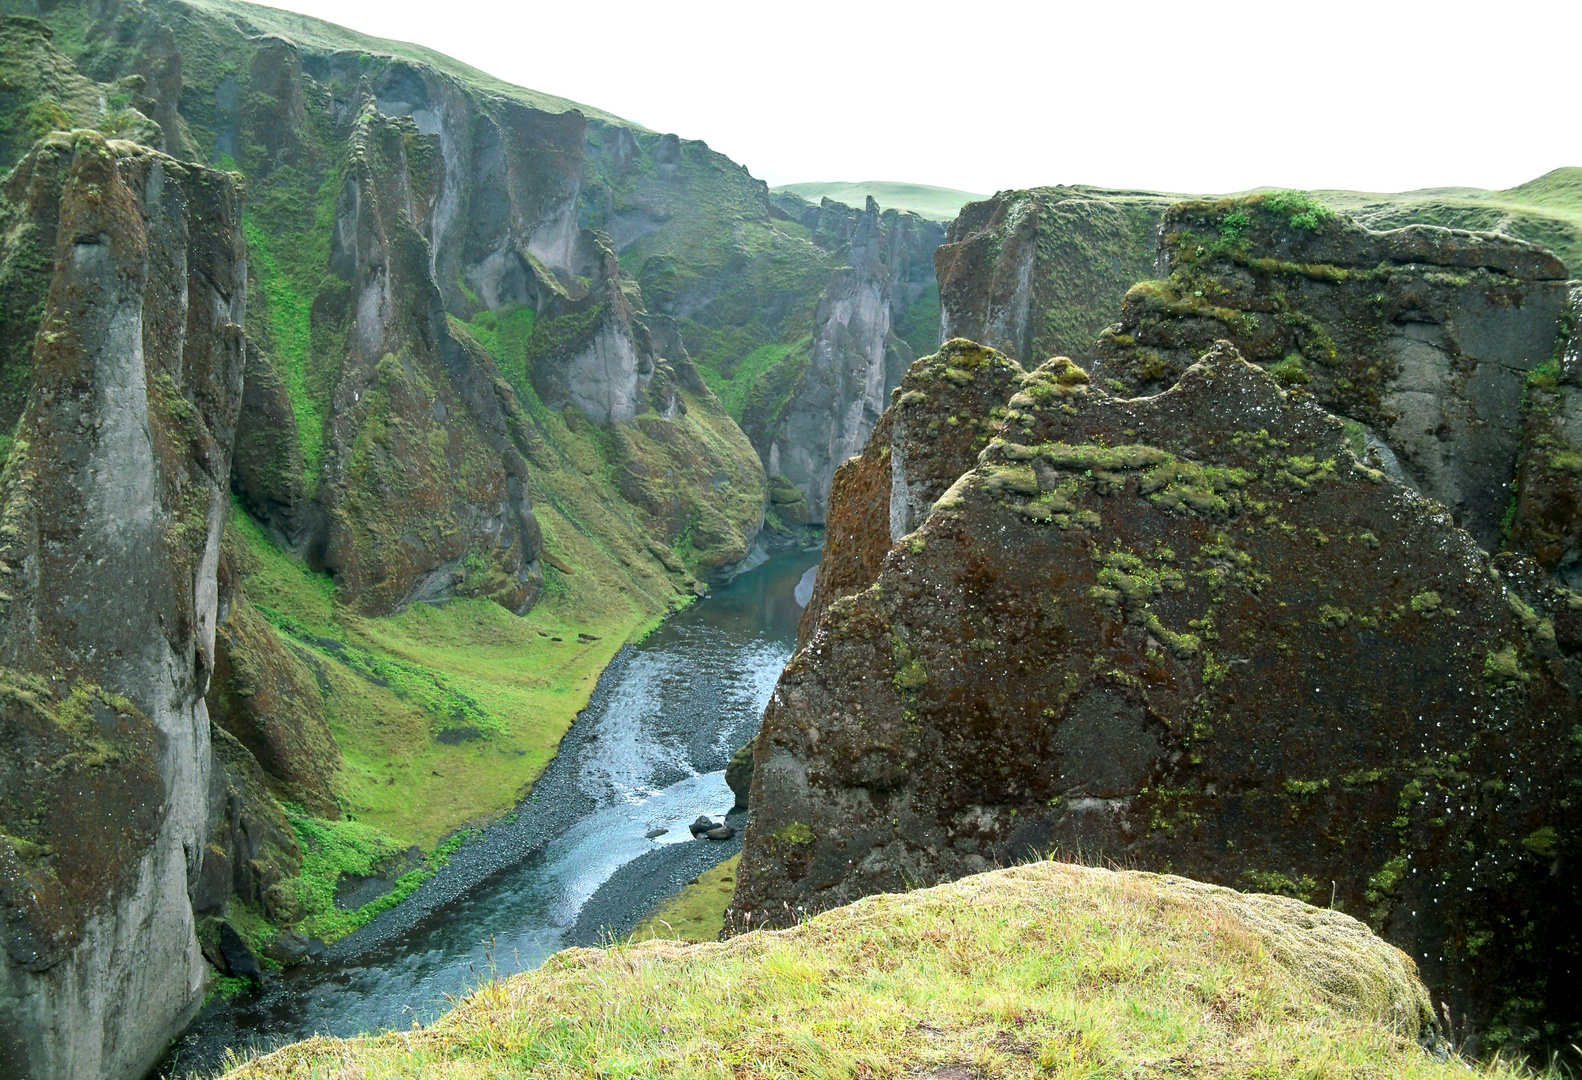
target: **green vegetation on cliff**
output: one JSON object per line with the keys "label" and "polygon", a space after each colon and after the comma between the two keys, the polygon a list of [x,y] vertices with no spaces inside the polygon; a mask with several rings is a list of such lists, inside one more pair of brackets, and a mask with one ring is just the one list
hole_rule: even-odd
{"label": "green vegetation on cliff", "polygon": [[1410,961],[1350,918],[1283,898],[1240,894],[1179,879],[1045,863],[981,875],[913,894],[872,897],[781,932],[745,934],[721,945],[664,942],[562,952],[537,971],[487,983],[426,1029],[348,1040],[317,1038],[278,1050],[228,1073],[231,1080],[293,1080],[353,1074],[373,1080],[424,1074],[464,1080],[489,1077],[1061,1077],[1404,1077],[1518,1077],[1521,1071],[1497,1064],[1476,1069],[1452,1055],[1430,1056],[1418,1039],[1434,1040],[1432,1007]]}
{"label": "green vegetation on cliff", "polygon": [[440,606],[418,604],[389,618],[368,618],[335,601],[333,582],[277,547],[243,512],[234,510],[229,527],[251,561],[247,581],[249,597],[318,678],[330,727],[346,760],[337,791],[345,815],[377,827],[401,843],[429,847],[461,823],[496,816],[510,808],[552,758],[560,737],[586,701],[601,670],[625,640],[668,610],[667,604],[603,577],[595,564],[603,553],[586,552],[586,572],[563,576],[528,617],[516,617],[489,600],[458,598]]}

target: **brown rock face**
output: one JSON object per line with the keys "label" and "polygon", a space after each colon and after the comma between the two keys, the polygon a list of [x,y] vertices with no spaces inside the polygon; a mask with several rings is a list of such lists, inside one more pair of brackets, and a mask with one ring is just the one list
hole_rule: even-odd
{"label": "brown rock face", "polygon": [[918,526],[932,506],[986,446],[1007,400],[1020,386],[1025,374],[1018,363],[993,350],[959,338],[945,343],[938,353],[915,362],[892,395],[893,403],[875,427],[864,453],[848,460],[836,471],[826,527],[824,554],[809,603],[799,624],[799,642],[806,643],[824,609],[836,599],[868,587],[876,578],[881,561],[895,543]]}
{"label": "brown rock face", "polygon": [[199,1005],[205,979],[189,897],[200,887],[216,771],[203,696],[213,673],[219,549],[241,383],[245,268],[236,177],[181,163],[136,145],[82,131],[45,138],[7,178],[6,199],[36,237],[49,237],[52,271],[32,356],[31,387],[0,482],[0,658],[6,730],[1,740],[0,905],[5,911],[0,968],[0,1073],[9,1077],[90,1078],[141,1076]]}
{"label": "brown rock face", "polygon": [[[1089,386],[1071,362],[1057,359],[1014,381],[995,437],[917,527],[884,555],[871,585],[827,604],[774,691],[758,742],[745,853],[732,906],[737,927],[953,877],[1053,850],[1326,902],[1368,920],[1418,961],[1429,984],[1461,1015],[1527,1032],[1546,1022],[1574,1026],[1582,879],[1574,863],[1580,816],[1571,792],[1581,775],[1572,612],[1582,601],[1542,585],[1531,564],[1510,556],[1503,576],[1443,509],[1353,456],[1342,422],[1220,344],[1162,394],[1126,400]],[[876,544],[832,551],[819,577],[861,585]],[[875,537],[894,509],[871,501],[842,509],[854,531]],[[916,398],[905,427],[914,433],[955,414]],[[900,405],[862,458],[895,454]],[[862,459],[845,467],[853,480],[874,467]]]}

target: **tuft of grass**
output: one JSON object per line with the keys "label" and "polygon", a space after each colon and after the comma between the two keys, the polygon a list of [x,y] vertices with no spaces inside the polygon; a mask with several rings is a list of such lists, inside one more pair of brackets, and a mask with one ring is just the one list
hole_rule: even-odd
{"label": "tuft of grass", "polygon": [[910,894],[872,897],[783,931],[746,933],[725,943],[687,945],[665,940],[562,952],[533,973],[489,981],[428,1028],[353,1039],[314,1038],[237,1065],[228,1080],[274,1080],[353,1075],[369,1080],[422,1075],[458,1080],[513,1077],[910,1077],[924,1075],[1084,1078],[1132,1076],[1514,1078],[1525,1073],[1504,1062],[1475,1066],[1450,1055],[1438,1061],[1417,1044],[1433,1013],[1412,961],[1351,918],[1285,898],[1242,894],[1173,877],[1043,863],[980,875]]}

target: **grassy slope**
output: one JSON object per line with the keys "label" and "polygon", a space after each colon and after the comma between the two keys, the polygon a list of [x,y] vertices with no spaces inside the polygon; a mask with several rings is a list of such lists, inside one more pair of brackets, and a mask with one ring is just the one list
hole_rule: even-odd
{"label": "grassy slope", "polygon": [[954,218],[966,203],[983,200],[989,196],[952,189],[919,184],[884,181],[858,182],[805,182],[777,186],[774,190],[794,193],[815,203],[826,197],[838,202],[859,208],[863,206],[867,197],[872,196],[882,207],[914,212],[925,218],[947,222]]}
{"label": "grassy slope", "polygon": [[249,34],[274,34],[311,49],[355,51],[378,56],[396,56],[420,62],[473,85],[484,92],[517,101],[530,107],[553,113],[561,113],[575,109],[587,117],[632,128],[639,126],[596,108],[511,84],[425,46],[375,37],[310,17],[269,7],[230,0],[177,0],[213,18],[234,24]]}
{"label": "grassy slope", "polygon": [[694,942],[716,941],[725,924],[725,911],[734,889],[735,873],[741,858],[739,853],[700,875],[677,894],[664,902],[633,930],[631,935],[637,942],[656,938]]}
{"label": "grassy slope", "polygon": [[982,875],[907,895],[874,897],[781,932],[746,934],[723,944],[680,945],[663,941],[559,954],[537,972],[487,983],[430,1028],[350,1040],[312,1039],[248,1063],[229,1074],[231,1079],[442,1076],[450,1080],[502,1077],[1122,1077],[1516,1077],[1517,1070],[1434,1060],[1414,1040],[1427,998],[1408,959],[1349,918],[1278,897],[1249,896],[1171,878],[1045,863]]}

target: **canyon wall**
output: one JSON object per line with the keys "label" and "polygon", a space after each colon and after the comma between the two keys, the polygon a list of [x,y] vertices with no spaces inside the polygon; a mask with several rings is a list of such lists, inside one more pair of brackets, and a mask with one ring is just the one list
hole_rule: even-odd
{"label": "canyon wall", "polygon": [[[1118,288],[1115,312],[1075,354],[1034,364],[1041,351],[1072,344],[1032,320],[1069,266],[1037,225],[1052,195],[969,206],[936,257],[946,318],[1033,358],[1028,363],[961,339],[913,365],[862,453],[834,475],[824,560],[793,656],[768,706],[754,755],[749,824],[732,925],[774,923],[871,893],[949,878],[1051,850],[1125,862],[1252,889],[1322,899],[1362,916],[1418,960],[1432,989],[1491,1042],[1533,1046],[1579,1025],[1570,993],[1580,958],[1573,925],[1582,892],[1575,861],[1579,652],[1576,582],[1575,286],[1552,253],[1511,237],[1420,226],[1376,233],[1295,192],[1174,204],[1158,213],[1156,279]],[[1071,273],[1066,312],[1097,322],[1080,286],[1095,263]]]}
{"label": "canyon wall", "polygon": [[218,557],[228,501],[230,455],[242,390],[245,265],[239,177],[186,164],[132,143],[81,132],[47,137],[6,178],[7,256],[20,244],[50,253],[51,266],[24,404],[1,480],[0,663],[4,663],[0,776],[0,900],[5,947],[0,961],[0,1072],[16,1077],[93,1078],[141,1075],[201,1003],[208,972],[199,951],[191,895],[199,889],[226,775],[212,748],[204,695],[214,668]]}

